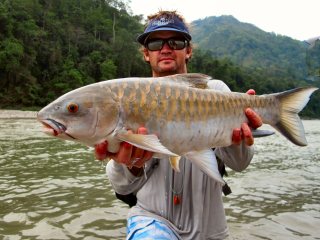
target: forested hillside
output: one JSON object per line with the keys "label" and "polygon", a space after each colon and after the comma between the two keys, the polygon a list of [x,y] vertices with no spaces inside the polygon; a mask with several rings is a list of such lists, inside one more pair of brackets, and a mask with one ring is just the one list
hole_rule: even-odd
{"label": "forested hillside", "polygon": [[241,22],[231,16],[223,16],[219,17],[209,17],[202,20],[197,20],[192,23],[192,28],[194,40],[201,49],[206,49],[211,52],[212,56],[219,58],[223,57],[227,57],[236,64],[253,69],[267,69],[268,75],[280,77],[290,75],[301,79],[305,78],[307,74],[306,53],[307,46],[302,42],[292,39],[288,37],[265,32],[251,24]]}
{"label": "forested hillside", "polygon": [[[0,5],[0,108],[23,109],[28,108],[38,109],[62,94],[80,86],[103,80],[123,77],[140,76],[150,76],[149,66],[143,60],[139,50],[140,46],[135,41],[137,35],[143,31],[142,17],[130,14],[130,8],[120,0],[1,0]],[[192,28],[196,49],[189,65],[189,72],[201,72],[223,80],[230,86],[233,91],[245,91],[250,88],[254,88],[258,94],[276,92],[300,86],[313,85],[320,87],[319,81],[308,82],[295,71],[301,69],[301,74],[305,74],[306,69],[305,62],[296,59],[302,43],[287,42],[287,37],[271,35],[264,40],[257,36],[259,44],[247,39],[253,38],[249,25],[247,30],[241,28],[241,23],[233,20],[238,31],[234,32],[230,26],[229,34],[222,30],[220,35],[215,32],[215,39],[210,38],[211,34],[208,29],[207,35],[201,30],[199,21],[197,29]],[[320,98],[320,94],[316,92],[303,115],[314,117],[320,117],[320,110],[316,104]],[[233,48],[228,45],[230,36],[234,39],[235,32],[238,38],[239,45]],[[209,24],[211,29],[219,29],[219,24],[223,25],[225,20],[221,17],[221,22],[215,20],[213,24]],[[283,55],[284,67],[272,62],[279,58],[280,49]],[[242,55],[249,50],[252,56]],[[207,46],[200,41],[207,39]],[[317,54],[313,53],[312,57],[317,59]],[[245,59],[241,64],[237,59]],[[230,52],[224,52],[229,48]],[[215,45],[220,42],[220,46]]]}
{"label": "forested hillside", "polygon": [[103,1],[83,0],[67,0],[55,1],[45,0],[41,1],[21,0],[0,1],[0,72],[1,106],[11,105],[22,106],[41,106],[63,93],[80,86],[105,79],[144,75],[149,74],[148,69],[142,59],[138,49],[138,45],[135,41],[136,35],[143,30],[140,18],[128,15],[125,5],[116,0]]}

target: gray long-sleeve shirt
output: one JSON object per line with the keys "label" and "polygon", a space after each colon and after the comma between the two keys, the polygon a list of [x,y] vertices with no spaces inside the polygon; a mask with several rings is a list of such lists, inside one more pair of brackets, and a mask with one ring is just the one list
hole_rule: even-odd
{"label": "gray long-sleeve shirt", "polygon": [[[172,170],[168,159],[153,159],[147,162],[145,168],[146,174],[140,177],[136,177],[128,170],[126,166],[119,164],[112,160],[108,164],[106,170],[110,181],[114,189],[117,193],[125,195],[130,193],[135,192],[137,197],[137,205],[131,208],[128,214],[129,217],[139,215],[148,216],[153,217],[167,223],[182,239],[223,239],[227,237],[228,231],[222,199],[222,194],[221,185],[206,175],[196,166],[186,159],[182,158],[180,162],[180,174]],[[246,168],[249,164],[253,156],[253,148],[242,144],[238,146],[231,146],[223,148],[216,148],[215,153],[227,166],[236,171],[240,171]],[[209,87],[223,91],[230,91],[228,87],[222,82],[218,80],[212,80]],[[180,195],[181,203],[174,206],[173,199],[175,194]]]}

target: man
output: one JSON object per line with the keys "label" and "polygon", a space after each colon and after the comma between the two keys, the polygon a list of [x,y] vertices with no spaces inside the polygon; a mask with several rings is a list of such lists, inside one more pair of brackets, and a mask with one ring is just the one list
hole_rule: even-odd
{"label": "man", "polygon": [[[180,159],[180,173],[175,172],[171,167],[169,161],[152,158],[152,153],[133,147],[127,143],[122,143],[119,152],[115,154],[107,153],[106,149],[107,143],[96,146],[96,157],[100,159],[111,157],[106,169],[110,181],[118,196],[131,196],[136,195],[137,203],[130,210],[128,216],[127,239],[223,239],[227,237],[228,233],[222,199],[221,185],[210,178],[188,160]],[[146,62],[150,64],[153,77],[167,76],[174,74],[187,73],[187,63],[192,55],[191,36],[183,18],[174,11],[161,11],[156,14],[148,17],[148,22],[145,31],[136,39],[144,46],[143,55]],[[234,170],[241,171],[248,166],[253,156],[253,138],[250,128],[247,123],[243,123],[241,128],[234,130],[232,139],[234,144],[228,147],[215,149],[215,154],[228,166]],[[246,109],[245,113],[251,126],[255,128],[261,126],[261,119],[250,109]],[[214,80],[209,85],[216,90],[231,91],[222,81]],[[142,127],[138,129],[138,133],[147,134],[147,129]]]}

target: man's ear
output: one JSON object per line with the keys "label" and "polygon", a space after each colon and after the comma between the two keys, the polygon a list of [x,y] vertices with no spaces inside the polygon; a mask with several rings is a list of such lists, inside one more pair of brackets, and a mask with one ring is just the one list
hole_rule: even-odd
{"label": "man's ear", "polygon": [[192,49],[190,46],[186,48],[186,61],[185,59],[186,63],[188,63],[192,56]]}
{"label": "man's ear", "polygon": [[191,47],[187,47],[186,50],[186,59],[191,59],[192,55],[192,48]]}
{"label": "man's ear", "polygon": [[145,49],[147,48],[143,49],[143,55],[145,62],[149,63],[150,61],[149,57],[149,53],[147,49]]}

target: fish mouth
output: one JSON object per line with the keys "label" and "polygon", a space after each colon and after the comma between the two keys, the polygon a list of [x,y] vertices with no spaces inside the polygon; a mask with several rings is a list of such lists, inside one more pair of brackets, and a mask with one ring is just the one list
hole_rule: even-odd
{"label": "fish mouth", "polygon": [[66,126],[61,123],[56,121],[56,120],[48,118],[48,119],[41,120],[42,125],[43,123],[44,128],[44,132],[48,134],[53,136],[57,136],[63,134],[67,135],[68,136],[73,139],[76,139],[66,132],[67,128]]}

